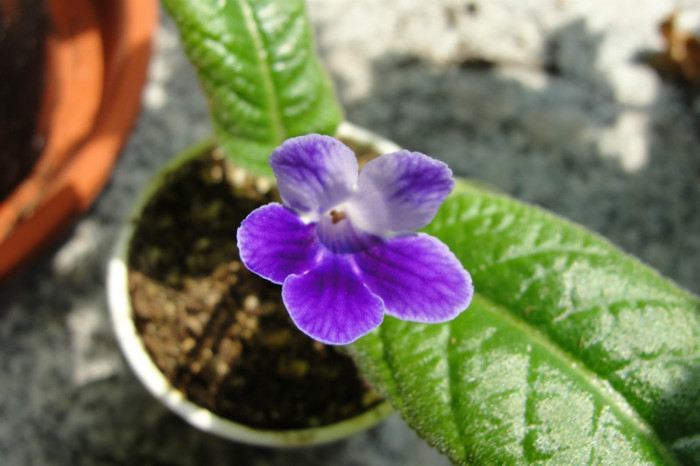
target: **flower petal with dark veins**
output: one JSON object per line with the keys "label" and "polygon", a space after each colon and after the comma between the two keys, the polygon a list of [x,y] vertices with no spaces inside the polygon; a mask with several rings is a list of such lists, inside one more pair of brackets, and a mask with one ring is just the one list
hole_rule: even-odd
{"label": "flower petal with dark veins", "polygon": [[358,165],[354,152],[341,142],[329,136],[314,134],[288,139],[271,154],[269,163],[277,180],[278,189],[285,205],[301,213],[319,214],[344,201],[351,195],[357,181],[358,173]]}
{"label": "flower petal with dark veins", "polygon": [[452,172],[446,164],[418,152],[404,151],[383,155],[365,165],[359,176],[357,191],[350,200],[348,211],[355,225],[368,232],[381,235],[390,232],[410,231],[420,229],[431,222],[441,204],[454,187],[455,183]]}
{"label": "flower petal with dark veins", "polygon": [[302,275],[291,275],[284,283],[282,293],[283,300],[296,326],[312,338],[323,343],[337,345],[348,344],[376,328],[383,320],[384,310],[383,301],[370,292],[358,277],[346,256],[326,253],[318,266]]}
{"label": "flower petal with dark veins", "polygon": [[454,318],[469,306],[473,295],[473,286],[471,277],[448,247],[438,239],[423,233],[418,233],[394,238],[354,255],[354,260],[361,273],[361,278],[371,291],[383,300],[387,314],[405,320],[426,323],[444,322]]}
{"label": "flower petal with dark veins", "polygon": [[315,266],[321,246],[316,233],[316,224],[306,224],[291,210],[277,203],[271,203],[255,210],[248,215],[239,228],[237,234],[237,239],[241,260],[248,269],[261,276],[275,283],[280,284],[291,274],[301,274]]}

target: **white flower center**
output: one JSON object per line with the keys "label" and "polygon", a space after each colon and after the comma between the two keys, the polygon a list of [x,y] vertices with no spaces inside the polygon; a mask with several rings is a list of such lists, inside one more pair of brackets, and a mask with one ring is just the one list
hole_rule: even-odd
{"label": "white flower center", "polygon": [[336,253],[352,253],[357,252],[366,248],[377,242],[378,238],[359,229],[355,226],[345,204],[341,204],[322,214],[318,222],[317,233],[320,240],[328,249]]}

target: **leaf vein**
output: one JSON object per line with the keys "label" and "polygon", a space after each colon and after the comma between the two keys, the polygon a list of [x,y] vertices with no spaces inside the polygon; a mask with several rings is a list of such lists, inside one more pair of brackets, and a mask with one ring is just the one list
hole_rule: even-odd
{"label": "leaf vein", "polygon": [[269,104],[268,106],[272,121],[272,128],[277,142],[282,142],[285,138],[285,133],[279,104],[277,97],[274,80],[270,72],[271,68],[270,57],[262,34],[260,33],[261,27],[260,21],[253,8],[247,0],[236,0],[241,7],[247,28],[256,50],[255,56],[263,86],[265,89]]}
{"label": "leaf vein", "polygon": [[497,266],[524,259],[528,259],[543,256],[554,256],[558,257],[562,255],[573,257],[581,256],[579,257],[605,258],[609,255],[604,252],[596,252],[577,249],[561,248],[552,248],[550,249],[544,249],[508,257],[497,260],[488,264],[483,264],[486,269]]}

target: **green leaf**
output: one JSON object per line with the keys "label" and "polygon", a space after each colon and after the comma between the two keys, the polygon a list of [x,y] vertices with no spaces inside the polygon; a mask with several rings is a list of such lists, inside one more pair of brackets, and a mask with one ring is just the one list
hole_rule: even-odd
{"label": "green leaf", "polygon": [[310,133],[333,134],[342,117],[342,112],[336,100],[331,83],[315,55],[311,31],[302,0],[164,0],[164,5],[177,23],[186,52],[196,68],[211,108],[216,135],[222,148],[232,161],[258,175],[272,175],[267,160],[271,151],[287,138]]}
{"label": "green leaf", "polygon": [[460,182],[426,231],[448,244],[472,275],[477,293],[470,308],[452,322],[438,325],[414,324],[387,317],[380,328],[350,347],[370,379],[388,394],[409,425],[457,464],[670,464],[677,462],[700,465],[700,301],[596,235],[544,211]]}

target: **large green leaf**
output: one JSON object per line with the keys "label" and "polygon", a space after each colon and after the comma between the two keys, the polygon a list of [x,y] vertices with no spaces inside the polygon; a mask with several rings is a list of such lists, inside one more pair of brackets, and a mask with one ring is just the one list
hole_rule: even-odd
{"label": "large green leaf", "polygon": [[387,317],[380,328],[350,347],[370,378],[385,391],[411,426],[457,464],[591,464],[700,463],[700,304],[698,300],[597,236],[544,211],[460,182],[426,231],[447,243],[473,275],[477,295],[469,309],[454,321],[439,325],[414,324]]}
{"label": "large green leaf", "polygon": [[342,117],[342,112],[335,98],[331,83],[316,57],[310,28],[302,0],[163,0],[164,5],[177,23],[186,52],[196,68],[210,104],[217,138],[225,152],[235,163],[259,175],[271,175],[267,162],[270,152],[287,138],[308,133],[333,134]]}

